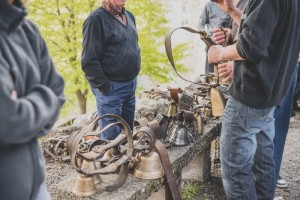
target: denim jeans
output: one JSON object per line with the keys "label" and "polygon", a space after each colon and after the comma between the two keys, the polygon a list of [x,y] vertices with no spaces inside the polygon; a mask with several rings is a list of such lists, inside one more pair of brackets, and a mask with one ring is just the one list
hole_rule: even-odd
{"label": "denim jeans", "polygon": [[35,199],[38,200],[51,200],[51,198],[48,191],[47,191],[45,183],[42,183],[41,186],[40,185],[38,192],[37,190],[37,195]]}
{"label": "denim jeans", "polygon": [[[126,121],[131,129],[133,128],[134,115],[135,109],[135,100],[136,82],[137,84],[136,78],[132,80],[125,82],[121,82],[109,81],[110,89],[107,93],[103,94],[97,89],[91,87],[92,91],[95,96],[96,100],[98,115],[101,116],[107,114],[112,114],[120,116]],[[107,140],[113,140],[118,136],[120,132],[120,128],[117,126],[113,126],[101,134],[100,137]],[[116,120],[111,118],[105,118],[99,121],[99,125],[101,129],[111,123],[116,122]]]}
{"label": "denim jeans", "polygon": [[284,100],[281,106],[281,107],[276,108],[274,113],[275,123],[275,128],[274,147],[274,153],[275,171],[274,188],[276,188],[276,185],[279,175],[284,147],[289,127],[289,121],[291,116],[293,103],[293,96],[297,80],[298,66],[297,66],[295,70],[295,71],[292,82],[289,89],[287,96],[285,96]]}
{"label": "denim jeans", "polygon": [[273,200],[274,192],[273,186],[274,172],[273,150],[274,126],[274,117],[273,117],[275,108],[261,109],[255,109],[245,105],[237,101],[229,96],[222,121],[221,142],[221,153],[222,179],[227,199],[245,200],[268,199]]}

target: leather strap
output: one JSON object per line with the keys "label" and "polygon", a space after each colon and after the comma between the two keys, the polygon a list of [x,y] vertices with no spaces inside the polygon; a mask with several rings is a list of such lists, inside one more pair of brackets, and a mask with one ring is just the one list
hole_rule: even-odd
{"label": "leather strap", "polygon": [[180,200],[182,199],[178,186],[177,186],[173,172],[171,163],[168,155],[167,150],[164,145],[160,140],[156,140],[155,143],[155,148],[157,151],[159,155],[165,174],[165,195],[167,200]]}
{"label": "leather strap", "polygon": [[188,80],[181,76],[176,69],[175,64],[173,59],[172,50],[171,37],[174,32],[179,29],[182,29],[192,33],[195,33],[200,35],[200,39],[204,41],[205,44],[209,47],[215,44],[209,35],[204,31],[198,31],[188,27],[179,27],[168,31],[168,32],[165,37],[165,47],[167,56],[174,70],[179,77],[184,80],[188,82],[200,85],[209,85],[204,83],[199,83]]}

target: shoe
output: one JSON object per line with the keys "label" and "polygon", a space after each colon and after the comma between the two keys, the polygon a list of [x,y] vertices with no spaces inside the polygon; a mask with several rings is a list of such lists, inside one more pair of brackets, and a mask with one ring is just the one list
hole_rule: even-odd
{"label": "shoe", "polygon": [[279,176],[278,180],[277,181],[277,186],[276,184],[277,188],[287,188],[287,184],[286,181]]}
{"label": "shoe", "polygon": [[289,124],[292,124],[296,122],[296,120],[294,116],[290,118]]}
{"label": "shoe", "polygon": [[284,200],[284,198],[280,196],[276,197],[275,196],[273,200]]}

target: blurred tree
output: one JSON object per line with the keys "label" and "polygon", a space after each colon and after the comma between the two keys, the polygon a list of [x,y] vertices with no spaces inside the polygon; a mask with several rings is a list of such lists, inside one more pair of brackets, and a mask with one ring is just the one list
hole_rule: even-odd
{"label": "blurred tree", "polygon": [[[65,106],[74,112],[74,107],[75,103],[74,98],[76,94],[80,114],[86,113],[87,101],[88,97],[89,85],[85,78],[81,68],[80,60],[82,48],[82,26],[84,21],[90,12],[102,4],[97,0],[52,0],[48,1],[40,0],[31,0],[28,6],[30,13],[30,18],[37,23],[47,43],[53,59],[58,69],[62,74],[66,82],[66,88],[65,90],[68,100]],[[165,83],[170,80],[170,71],[172,71],[164,51],[164,37],[168,29],[168,22],[164,15],[166,12],[163,7],[162,2],[158,0],[132,0],[126,4],[126,8],[132,12],[135,16],[139,35],[139,44],[141,48],[142,64],[142,69],[140,74],[148,77],[154,82]],[[178,60],[183,57],[187,44],[181,44],[174,48],[174,58]],[[179,71],[184,71],[183,65],[178,64]]]}

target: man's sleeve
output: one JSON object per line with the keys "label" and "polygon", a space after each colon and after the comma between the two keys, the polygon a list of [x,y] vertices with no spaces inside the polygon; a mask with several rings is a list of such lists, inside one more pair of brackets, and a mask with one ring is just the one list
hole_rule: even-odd
{"label": "man's sleeve", "polygon": [[90,15],[84,23],[83,28],[83,48],[81,60],[82,68],[85,74],[86,79],[88,80],[92,87],[97,88],[102,92],[108,92],[109,88],[108,80],[103,71],[101,63],[101,58],[103,50],[102,37],[102,33],[100,21],[96,15]]}
{"label": "man's sleeve", "polygon": [[268,50],[272,37],[274,31],[278,22],[280,14],[279,2],[278,0],[254,0],[250,2],[249,8],[245,8],[249,10],[245,19],[242,25],[242,30],[239,36],[237,43],[237,50],[241,57],[256,63],[260,59],[268,57]]}

